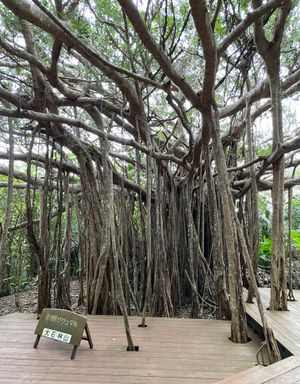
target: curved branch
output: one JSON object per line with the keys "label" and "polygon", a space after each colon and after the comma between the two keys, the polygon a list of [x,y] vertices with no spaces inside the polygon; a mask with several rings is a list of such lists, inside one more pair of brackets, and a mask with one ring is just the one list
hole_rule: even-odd
{"label": "curved branch", "polygon": [[62,42],[70,49],[74,49],[87,60],[92,64],[99,69],[116,84],[128,100],[133,113],[140,112],[141,106],[137,95],[134,89],[128,81],[123,77],[104,59],[95,50],[79,39],[58,19],[44,8],[39,2],[35,1],[39,6],[30,3],[29,0],[24,0],[21,2],[18,0],[1,0],[5,6],[14,12],[18,16],[37,26],[48,33],[57,40]]}
{"label": "curved branch", "polygon": [[151,53],[160,66],[163,71],[179,88],[195,108],[201,109],[200,99],[188,83],[176,69],[160,46],[156,43],[149,31],[137,8],[131,0],[118,0],[119,3],[131,22],[137,34],[147,50]]}
{"label": "curved branch", "polygon": [[[66,161],[60,162],[62,161],[57,161],[53,159],[51,162],[52,165],[57,168],[61,167],[63,171],[71,172],[75,174],[79,174],[79,168],[74,165],[75,164],[67,163]],[[42,156],[38,154],[32,154],[31,157],[33,161],[44,164],[46,159]],[[16,153],[18,154],[14,154],[14,159],[18,161],[22,161],[26,162],[28,157],[28,154],[20,154]],[[3,159],[8,160],[9,156],[8,153],[4,152],[0,152],[0,159]]]}
{"label": "curved branch", "polygon": [[282,5],[282,0],[271,0],[264,4],[263,4],[250,13],[247,14],[246,18],[233,29],[224,39],[218,46],[218,58],[222,55],[231,43],[237,39],[249,26],[259,18],[264,15],[271,10],[277,8]]}
{"label": "curved branch", "polygon": [[[65,117],[51,113],[44,113],[26,110],[13,110],[0,108],[0,116],[30,119],[42,122],[62,124],[66,124],[75,127],[83,128],[88,132],[92,133],[100,137],[107,137],[111,141],[124,145],[131,146],[138,149],[144,153],[151,155],[154,159],[161,160],[172,161],[188,169],[190,168],[183,159],[178,158],[174,155],[161,153],[157,151],[152,151],[147,147],[140,144],[136,141],[132,139],[127,139],[123,137],[119,137],[111,134],[107,134],[98,129],[79,120]],[[67,135],[65,131],[57,131],[51,134],[51,137],[54,133],[55,139],[62,141],[63,139],[63,144],[72,150],[77,144],[78,149],[84,150],[84,146],[80,146],[80,142],[74,142],[75,138],[69,135]]]}
{"label": "curved branch", "polygon": [[[261,84],[254,88],[234,103],[230,105],[220,109],[220,120],[233,115],[242,110],[246,106],[246,102],[248,99],[249,105],[264,98],[270,97],[270,93],[268,80],[265,79]],[[296,83],[300,81],[300,67],[294,73],[283,80],[281,84],[281,90],[284,91],[286,90]]]}

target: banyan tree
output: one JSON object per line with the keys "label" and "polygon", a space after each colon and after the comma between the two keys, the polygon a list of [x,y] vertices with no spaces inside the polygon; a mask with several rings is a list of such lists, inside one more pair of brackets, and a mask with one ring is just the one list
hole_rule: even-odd
{"label": "banyan tree", "polygon": [[[76,235],[79,258],[80,302],[84,300],[85,286],[87,312],[93,314],[128,314],[175,316],[184,304],[189,303],[192,317],[202,317],[204,309],[218,319],[232,319],[231,339],[235,342],[247,342],[247,327],[243,288],[248,287],[248,302],[256,296],[262,319],[270,360],[277,361],[279,353],[265,318],[257,287],[258,219],[257,193],[263,190],[272,190],[272,281],[271,310],[287,309],[285,256],[283,238],[283,212],[284,190],[300,182],[290,171],[295,165],[300,145],[295,126],[289,136],[285,135],[283,103],[299,93],[300,70],[299,65],[299,5],[291,0],[245,1],[165,0],[159,1],[107,0],[1,0],[0,73],[0,97],[1,133],[7,149],[1,152],[0,174],[7,176],[0,185],[7,191],[7,212],[2,224],[0,258],[0,271],[2,278],[7,275],[8,235],[22,229],[38,266],[39,275],[38,312],[48,305],[70,308],[70,278],[72,239]],[[262,155],[258,151],[257,128],[263,131],[268,116],[272,126],[271,143]],[[9,213],[14,193],[17,189],[26,214],[13,224]],[[55,289],[54,302],[50,303],[52,283]],[[7,289],[2,281],[2,293]]]}

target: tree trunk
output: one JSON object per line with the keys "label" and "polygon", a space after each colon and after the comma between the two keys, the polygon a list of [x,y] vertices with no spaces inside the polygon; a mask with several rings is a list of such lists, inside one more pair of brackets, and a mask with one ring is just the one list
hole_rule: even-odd
{"label": "tree trunk", "polygon": [[13,122],[11,118],[8,118],[9,147],[8,183],[7,190],[7,194],[5,212],[3,223],[1,227],[0,240],[0,297],[9,294],[9,288],[8,284],[4,282],[6,275],[6,266],[8,254],[8,229],[10,225],[11,219],[13,199],[13,185],[14,163],[14,143]]}
{"label": "tree trunk", "polygon": [[84,231],[81,218],[83,216],[81,212],[77,196],[74,196],[74,201],[76,218],[78,231],[78,250],[79,268],[78,272],[79,284],[79,290],[77,306],[81,306],[85,304],[84,293],[84,286],[85,264],[86,257],[85,252],[85,242]]}
{"label": "tree trunk", "polygon": [[[272,115],[273,135],[273,152],[283,143],[283,132],[282,111],[280,79],[280,65],[281,45],[285,26],[291,7],[291,0],[286,0],[281,7],[277,9],[276,14],[273,31],[273,37],[267,39],[263,28],[264,24],[262,18],[258,18],[255,22],[254,26],[255,38],[255,44],[266,65],[270,91]],[[272,250],[271,273],[271,285],[270,310],[287,310],[286,278],[284,246],[283,239],[283,214],[284,192],[284,155],[274,161],[272,166],[273,170],[272,205]],[[252,0],[255,9],[262,5],[262,0]]]}
{"label": "tree trunk", "polygon": [[151,199],[152,195],[152,160],[150,156],[147,156],[147,190],[146,213],[146,258],[147,262],[146,273],[146,288],[143,308],[143,312],[142,321],[140,325],[142,327],[146,327],[146,316],[147,308],[150,304],[150,297],[152,289],[152,283],[151,285],[152,275],[152,236],[151,232],[152,228],[151,209],[152,203]]}
{"label": "tree trunk", "polygon": [[[286,266],[283,236],[283,215],[284,193],[284,170],[285,166],[284,161],[284,156],[283,156],[273,163],[273,177],[272,200],[272,206],[273,210],[272,219],[272,249],[271,272],[271,287],[270,310],[287,310],[287,294],[286,290],[287,286],[286,277]],[[271,95],[272,111],[273,133],[273,151],[283,142],[282,115],[282,109],[280,93],[280,88],[279,67],[275,71],[274,75],[269,72],[269,78]]]}
{"label": "tree trunk", "polygon": [[[259,243],[258,226],[258,205],[257,198],[258,192],[254,166],[253,164],[250,168],[251,186],[250,191],[247,192],[246,199],[247,205],[248,227],[249,248],[249,252],[252,260],[252,264],[255,277],[256,282],[257,281],[256,274],[257,276],[258,256],[258,247]],[[246,127],[247,147],[247,152],[246,161],[251,162],[254,158],[254,153],[252,133],[251,108],[247,102],[246,107]],[[248,303],[252,303],[255,292],[250,279],[250,283],[248,291],[247,300]]]}
{"label": "tree trunk", "polygon": [[[38,298],[37,313],[40,314],[43,309],[51,306],[51,288],[50,290],[51,283],[49,267],[49,263],[48,232],[49,228],[48,217],[47,200],[49,176],[49,160],[48,155],[49,143],[47,139],[47,148],[45,170],[45,182],[43,191],[40,194],[41,197],[40,202],[40,217],[39,224],[40,222],[39,239],[36,235],[33,223],[33,208],[31,200],[30,182],[31,178],[31,165],[32,150],[36,133],[34,130],[31,140],[28,152],[27,165],[27,176],[26,199],[27,232],[27,236],[33,255],[37,258],[38,264]],[[33,204],[34,202],[34,196],[33,197]]]}
{"label": "tree trunk", "polygon": [[204,139],[203,143],[203,147],[207,185],[208,199],[207,197],[209,212],[209,221],[211,233],[212,245],[212,255],[214,270],[214,284],[216,308],[216,319],[230,319],[231,316],[228,293],[226,285],[226,278],[225,265],[223,257],[223,248],[222,235],[223,231],[221,229],[220,217],[218,209],[214,181],[211,174],[209,151],[207,140]]}
{"label": "tree trunk", "polygon": [[236,224],[232,215],[233,210],[235,209],[228,180],[225,155],[223,149],[220,137],[218,122],[218,115],[216,112],[214,117],[212,110],[206,117],[206,122],[209,126],[212,134],[212,140],[216,165],[219,181],[218,185],[222,203],[223,219],[223,231],[228,260],[228,272],[229,300],[231,312],[231,341],[239,343],[244,343],[248,342],[247,329],[246,312],[243,297],[243,288],[242,283],[240,257],[238,253]]}
{"label": "tree trunk", "polygon": [[71,243],[71,228],[72,230],[71,221],[71,216],[72,212],[71,207],[69,185],[69,175],[64,175],[64,193],[65,209],[66,217],[65,232],[63,240],[60,246],[60,252],[59,257],[62,257],[64,262],[62,270],[59,272],[57,284],[57,288],[56,307],[66,309],[71,309],[70,284],[70,265]]}

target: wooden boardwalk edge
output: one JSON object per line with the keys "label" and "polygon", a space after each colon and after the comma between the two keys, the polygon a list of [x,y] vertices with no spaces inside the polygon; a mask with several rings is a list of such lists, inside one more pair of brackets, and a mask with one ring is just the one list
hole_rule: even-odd
{"label": "wooden boardwalk edge", "polygon": [[[260,288],[260,293],[266,312],[267,321],[272,328],[280,350],[283,360],[267,367],[257,366],[238,373],[218,382],[220,384],[296,384],[300,384],[300,291],[295,291],[294,293],[297,301],[288,303],[289,311],[281,312],[271,312],[267,310],[269,303],[270,293],[270,289]],[[248,324],[259,337],[263,340],[264,339],[260,317],[256,303],[252,304],[246,303],[247,319]]]}

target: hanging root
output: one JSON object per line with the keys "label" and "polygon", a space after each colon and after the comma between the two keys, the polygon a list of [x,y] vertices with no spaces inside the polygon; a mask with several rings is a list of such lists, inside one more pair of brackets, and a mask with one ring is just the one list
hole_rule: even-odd
{"label": "hanging root", "polygon": [[[267,330],[267,336],[266,340],[262,342],[256,354],[257,365],[261,365],[266,366],[272,364],[281,360],[281,355],[278,347],[277,342],[274,336],[272,329],[268,327]],[[266,350],[267,357],[268,359],[268,364],[265,360],[264,351]],[[261,355],[261,363],[259,360],[259,355]]]}
{"label": "hanging root", "polygon": [[[265,364],[263,349],[267,348],[265,347],[267,346],[265,341],[263,342],[262,342],[256,354],[256,356],[257,364],[260,365],[265,366],[269,364]],[[260,364],[259,358],[259,354],[261,354],[261,362]]]}
{"label": "hanging root", "polygon": [[266,344],[268,357],[270,364],[272,364],[281,360],[281,355],[278,347],[277,342],[274,336],[272,329],[269,327],[267,327],[267,333],[265,342]]}
{"label": "hanging root", "polygon": [[287,300],[290,301],[296,301],[296,300],[293,293],[292,289],[289,289]]}

